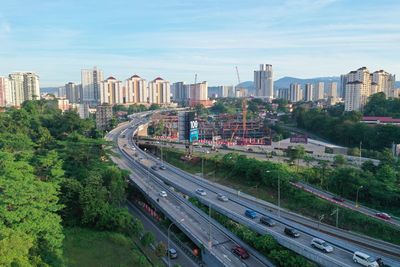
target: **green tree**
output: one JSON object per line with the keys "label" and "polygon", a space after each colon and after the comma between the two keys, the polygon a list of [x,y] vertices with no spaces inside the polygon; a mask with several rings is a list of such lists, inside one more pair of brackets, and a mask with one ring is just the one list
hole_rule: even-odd
{"label": "green tree", "polygon": [[347,163],[346,158],[342,155],[338,155],[340,154],[334,156],[334,165],[339,166],[345,165]]}
{"label": "green tree", "polygon": [[148,232],[144,233],[144,234],[141,239],[141,244],[145,247],[147,247],[155,241],[155,238],[153,233],[151,232]]}
{"label": "green tree", "polygon": [[166,253],[166,249],[167,249],[165,244],[162,242],[160,242],[156,245],[155,250],[155,254],[159,257],[163,257]]}

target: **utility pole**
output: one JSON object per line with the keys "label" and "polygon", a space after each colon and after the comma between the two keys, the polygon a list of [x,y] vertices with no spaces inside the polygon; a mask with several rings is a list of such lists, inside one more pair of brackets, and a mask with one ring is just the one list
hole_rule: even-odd
{"label": "utility pole", "polygon": [[209,202],[209,249],[213,248],[212,247],[211,227],[211,202]]}
{"label": "utility pole", "polygon": [[339,208],[338,207],[330,214],[332,215],[336,215],[336,228],[338,228],[338,224],[339,214]]}
{"label": "utility pole", "polygon": [[359,157],[359,163],[361,167],[361,163],[362,151],[362,141],[360,141]]}

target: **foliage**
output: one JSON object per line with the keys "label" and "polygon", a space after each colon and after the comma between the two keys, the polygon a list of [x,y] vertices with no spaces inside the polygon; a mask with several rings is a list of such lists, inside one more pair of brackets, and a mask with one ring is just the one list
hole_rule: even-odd
{"label": "foliage", "polygon": [[147,247],[155,241],[155,237],[153,233],[151,232],[145,232],[141,239],[141,244],[145,247]]}
{"label": "foliage", "polygon": [[126,173],[113,166],[108,157],[107,144],[95,129],[93,120],[82,120],[74,110],[61,113],[55,101],[25,101],[20,109],[12,109],[0,114],[0,265],[23,266],[31,265],[46,266],[62,266],[62,244],[63,240],[62,225],[83,226],[112,231],[138,236],[143,229],[140,221],[132,219],[126,209],[120,208],[125,200],[125,181]]}
{"label": "foliage", "polygon": [[386,99],[386,97],[385,93],[381,92],[379,93],[373,94],[373,95],[369,97],[368,101],[364,108],[364,115],[369,116],[389,116],[393,117],[400,118],[400,99],[398,98],[390,98]]}
{"label": "foliage", "polygon": [[390,148],[393,142],[397,144],[400,143],[400,127],[393,125],[368,125],[358,121],[360,121],[362,114],[357,112],[348,112],[342,113],[330,112],[330,108],[326,110],[316,109],[307,110],[301,107],[295,109],[294,116],[298,127],[302,128],[321,136],[335,143],[350,147],[358,147],[361,141],[363,149],[370,149],[382,151],[385,148]]}
{"label": "foliage", "polygon": [[167,249],[165,244],[164,243],[160,241],[156,246],[155,249],[155,254],[159,257],[163,257],[166,253],[166,249]]}

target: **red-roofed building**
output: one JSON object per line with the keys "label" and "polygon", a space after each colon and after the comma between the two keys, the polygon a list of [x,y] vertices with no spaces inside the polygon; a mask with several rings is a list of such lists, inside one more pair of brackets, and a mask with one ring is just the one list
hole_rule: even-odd
{"label": "red-roofed building", "polygon": [[368,116],[364,116],[363,118],[362,116],[361,122],[369,124],[387,124],[400,125],[400,119],[398,119],[390,117],[369,116]]}

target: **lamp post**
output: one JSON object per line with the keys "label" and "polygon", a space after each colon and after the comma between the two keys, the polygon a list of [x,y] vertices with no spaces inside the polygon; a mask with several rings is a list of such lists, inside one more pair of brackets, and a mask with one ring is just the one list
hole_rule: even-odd
{"label": "lamp post", "polygon": [[356,196],[356,208],[360,207],[359,206],[358,201],[359,190],[363,188],[363,186],[359,186],[357,189]]}
{"label": "lamp post", "polygon": [[[281,192],[280,187],[280,178],[279,171],[277,175],[278,179],[278,217],[280,217],[281,209],[281,194],[280,190]],[[268,171],[264,171],[267,173],[271,173],[271,171],[267,170]]]}
{"label": "lamp post", "polygon": [[[168,229],[168,246],[167,244],[168,250],[168,265],[169,267],[171,266],[170,263],[170,229],[174,223],[173,221],[169,226]],[[184,218],[183,218],[178,222],[182,223],[184,220]]]}

